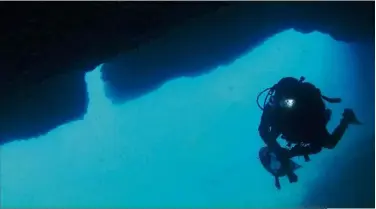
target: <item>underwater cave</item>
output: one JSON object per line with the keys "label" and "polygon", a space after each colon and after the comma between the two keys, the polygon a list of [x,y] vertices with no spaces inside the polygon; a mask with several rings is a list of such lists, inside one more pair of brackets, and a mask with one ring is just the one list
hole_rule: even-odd
{"label": "underwater cave", "polygon": [[[334,2],[321,12],[337,20],[315,19],[312,14],[322,7],[306,9],[312,4],[247,3],[208,4],[201,7],[200,14],[193,15],[194,5],[170,6],[170,18],[180,11],[182,20],[168,26],[157,25],[165,30],[131,48],[113,49],[117,40],[120,46],[126,42],[119,37],[129,35],[125,28],[108,40],[110,47],[106,48],[106,33],[100,28],[98,45],[87,43],[80,37],[71,35],[76,43],[85,42],[83,47],[72,55],[61,46],[51,44],[51,49],[57,52],[53,59],[37,62],[35,66],[45,69],[57,66],[60,55],[67,70],[56,68],[56,74],[47,71],[33,74],[32,67],[21,74],[3,73],[4,77],[17,77],[6,85],[17,86],[11,91],[2,90],[1,126],[0,179],[0,204],[1,208],[66,207],[110,208],[127,207],[159,208],[166,207],[214,208],[277,207],[374,207],[375,164],[374,159],[375,74],[374,34],[368,35],[368,26],[361,17],[353,24],[364,28],[355,33],[351,21],[345,26],[338,23],[349,17],[343,10],[356,7],[355,3],[339,6],[342,16],[332,10]],[[332,131],[339,121],[344,108],[352,107],[365,125],[350,128],[337,147],[312,156],[311,162],[295,159],[302,167],[297,172],[300,182],[293,184],[281,178],[282,190],[276,190],[272,176],[263,169],[258,158],[258,150],[264,145],[257,131],[261,115],[256,103],[256,95],[285,76],[304,77],[327,95],[343,98],[342,103],[328,105],[334,112],[327,128]],[[113,23],[106,10],[98,10],[102,12],[96,17],[103,25]],[[75,54],[80,52],[85,56],[80,61]],[[153,5],[149,11],[158,11],[158,6]],[[94,6],[113,8],[103,3]],[[102,46],[111,53],[99,52]],[[127,2],[121,2],[122,8],[127,7]],[[140,6],[128,4],[134,10]],[[370,7],[360,3],[359,8]]]}

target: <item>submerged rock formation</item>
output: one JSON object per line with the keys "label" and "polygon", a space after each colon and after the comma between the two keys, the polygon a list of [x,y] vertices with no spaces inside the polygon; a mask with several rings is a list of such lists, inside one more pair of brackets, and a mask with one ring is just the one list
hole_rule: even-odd
{"label": "submerged rock formation", "polygon": [[374,2],[192,2],[59,2],[1,2],[0,7],[1,17],[0,24],[3,29],[0,40],[2,68],[0,78],[1,115],[0,120],[0,141],[3,143],[14,139],[35,137],[48,131],[57,126],[69,121],[79,119],[85,112],[87,104],[87,96],[85,87],[84,74],[100,64],[106,62],[103,68],[104,78],[109,86],[108,93],[111,99],[120,102],[137,97],[157,87],[168,79],[178,76],[187,76],[198,75],[212,68],[230,62],[268,37],[280,31],[291,28],[304,32],[310,32],[316,30],[332,35],[336,39],[346,41],[374,41]]}

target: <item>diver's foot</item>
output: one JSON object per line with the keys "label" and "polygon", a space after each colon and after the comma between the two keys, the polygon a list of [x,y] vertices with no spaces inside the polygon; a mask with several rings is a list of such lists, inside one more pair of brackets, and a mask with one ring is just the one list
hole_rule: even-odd
{"label": "diver's foot", "polygon": [[294,183],[298,181],[298,177],[295,173],[291,172],[292,173],[287,174],[287,176],[289,180],[290,183]]}
{"label": "diver's foot", "polygon": [[349,124],[360,125],[362,124],[357,118],[353,110],[351,109],[346,108],[343,113],[343,120],[347,123]]}

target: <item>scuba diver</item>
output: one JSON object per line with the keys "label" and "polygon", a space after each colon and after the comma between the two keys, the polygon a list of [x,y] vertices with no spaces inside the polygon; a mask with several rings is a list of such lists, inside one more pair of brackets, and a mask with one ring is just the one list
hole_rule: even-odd
{"label": "scuba diver", "polygon": [[[354,124],[361,124],[356,117],[352,109],[345,109],[341,121],[331,135],[326,128],[326,126],[331,116],[331,110],[326,108],[324,101],[331,103],[341,103],[341,98],[330,98],[322,95],[321,91],[312,84],[304,81],[304,76],[299,79],[291,77],[284,77],[277,84],[260,92],[257,98],[257,104],[263,112],[258,130],[261,137],[267,146],[269,150],[273,151],[280,162],[285,171],[288,171],[286,175],[291,183],[298,181],[298,176],[293,172],[294,168],[290,168],[290,158],[300,156],[304,156],[305,160],[309,162],[309,155],[319,153],[324,148],[333,149],[341,139],[349,125]],[[277,141],[279,136],[287,141],[287,147],[282,147]],[[263,106],[260,105],[259,98],[264,92],[268,92],[265,98]]]}

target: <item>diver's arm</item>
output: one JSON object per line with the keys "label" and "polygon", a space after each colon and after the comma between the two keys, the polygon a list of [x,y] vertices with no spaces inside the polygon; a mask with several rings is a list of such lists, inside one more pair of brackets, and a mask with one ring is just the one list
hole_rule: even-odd
{"label": "diver's arm", "polygon": [[278,144],[277,139],[281,133],[279,130],[272,126],[273,125],[271,122],[274,117],[273,110],[271,106],[267,107],[269,108],[264,108],[264,111],[261,118],[261,122],[259,126],[259,133],[261,137],[265,143],[268,147],[270,151],[274,152],[284,168],[289,166],[289,154],[287,149],[281,147],[279,143]]}
{"label": "diver's arm", "polygon": [[273,110],[271,106],[267,105],[264,110],[261,117],[261,121],[258,129],[259,133],[260,136],[268,147],[274,150],[279,150],[277,149],[281,148],[277,141],[277,139],[280,134],[276,129],[272,127],[272,123],[271,122],[273,117],[272,112]]}

